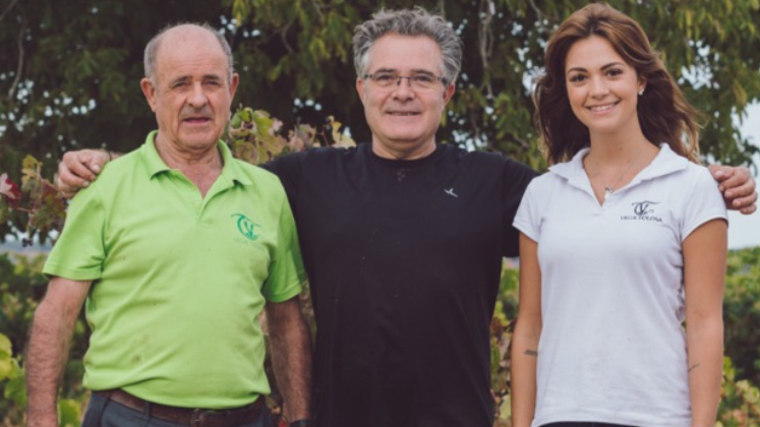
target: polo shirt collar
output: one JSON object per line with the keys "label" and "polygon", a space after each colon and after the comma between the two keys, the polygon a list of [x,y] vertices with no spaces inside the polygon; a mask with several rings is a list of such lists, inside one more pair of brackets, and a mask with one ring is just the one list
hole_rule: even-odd
{"label": "polo shirt collar", "polygon": [[[680,156],[673,151],[667,143],[660,143],[660,151],[653,161],[632,180],[626,187],[635,185],[641,182],[664,176],[684,169],[688,166],[689,162],[687,158]],[[568,180],[569,184],[579,187],[584,187],[589,180],[583,167],[583,159],[588,153],[590,148],[586,147],[578,152],[569,162],[560,163],[550,167],[549,171]]]}
{"label": "polo shirt collar", "polygon": [[[244,185],[252,185],[250,178],[241,170],[241,165],[234,159],[228,146],[221,140],[217,142],[217,148],[222,156],[223,164],[223,169],[218,179],[226,179],[232,182],[237,182]],[[159,131],[152,131],[146,138],[145,142],[140,149],[143,160],[151,177],[163,172],[167,172],[171,170],[166,164],[160,156],[155,146],[155,137]]]}

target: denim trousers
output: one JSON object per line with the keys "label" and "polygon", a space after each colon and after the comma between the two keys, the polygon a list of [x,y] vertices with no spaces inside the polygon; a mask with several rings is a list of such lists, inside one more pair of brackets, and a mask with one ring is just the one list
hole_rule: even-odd
{"label": "denim trousers", "polygon": [[555,423],[544,424],[542,427],[634,427],[617,424],[604,423],[594,422],[559,422]]}
{"label": "denim trousers", "polygon": [[[93,394],[90,401],[81,427],[179,427],[183,425],[148,416],[146,412],[133,409],[122,405],[97,394]],[[268,410],[265,408],[259,416],[254,420],[248,423],[237,426],[235,427],[274,427]]]}

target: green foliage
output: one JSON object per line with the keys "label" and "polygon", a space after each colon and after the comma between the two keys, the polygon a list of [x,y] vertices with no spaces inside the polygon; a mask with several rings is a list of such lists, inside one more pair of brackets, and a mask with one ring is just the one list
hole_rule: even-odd
{"label": "green foliage", "polygon": [[724,300],[725,342],[727,355],[731,353],[737,379],[748,380],[751,384],[760,385],[760,332],[757,327],[760,323],[760,247],[756,247],[739,251],[731,251],[728,258],[726,288]]}
{"label": "green foliage", "polygon": [[[232,46],[241,80],[236,102],[254,109],[267,109],[290,129],[301,123],[327,123],[330,116],[339,117],[357,141],[368,141],[370,136],[354,86],[351,44],[353,28],[378,9],[420,6],[440,11],[460,33],[465,45],[462,74],[439,133],[440,140],[501,151],[537,168],[543,167],[531,120],[533,109],[528,82],[542,67],[544,44],[555,26],[587,0],[537,2],[530,0],[423,0],[346,1],[308,0],[224,0],[218,3],[199,0],[167,0],[159,2],[125,2],[114,0],[83,2],[1,0],[0,5],[0,151],[0,170],[9,170],[15,183],[21,179],[16,167],[28,153],[50,166],[68,149],[105,146],[116,151],[131,151],[156,124],[138,88],[142,71],[142,51],[149,38],[169,22],[206,21],[222,30]],[[611,4],[640,21],[682,85],[689,99],[708,114],[701,148],[708,159],[734,164],[747,163],[755,149],[732,122],[736,114],[742,119],[747,103],[760,99],[760,10],[757,0],[722,0],[669,1],[610,0]],[[26,217],[0,210],[0,238],[25,226]]]}
{"label": "green foliage", "polygon": [[[0,425],[11,426],[19,426],[23,424],[26,401],[26,387],[24,375],[22,350],[26,347],[28,335],[34,312],[45,291],[47,280],[41,273],[46,256],[42,254],[28,256],[0,254],[0,396]],[[88,342],[83,316],[77,322],[70,350],[71,358],[66,367],[59,406],[61,413],[61,426],[78,424],[82,414],[81,408],[88,395],[81,385],[83,372],[82,359]]]}

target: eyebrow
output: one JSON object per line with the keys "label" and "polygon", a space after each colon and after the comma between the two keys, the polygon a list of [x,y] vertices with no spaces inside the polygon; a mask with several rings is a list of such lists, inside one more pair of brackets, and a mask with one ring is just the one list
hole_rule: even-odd
{"label": "eyebrow", "polygon": [[[623,63],[619,62],[614,62],[605,65],[601,67],[601,70],[605,70],[615,66],[619,66],[624,65]],[[568,73],[572,71],[578,71],[585,72],[589,71],[585,68],[581,67],[575,67],[568,69],[567,72]]]}
{"label": "eyebrow", "polygon": [[[392,68],[381,68],[377,70],[374,72],[376,73],[380,72],[385,73],[399,73],[399,70]],[[411,72],[413,74],[424,74],[435,75],[434,73],[428,70],[422,69],[412,69]]]}
{"label": "eyebrow", "polygon": [[[191,80],[191,76],[181,76],[172,80],[170,83],[170,87],[178,83],[185,82]],[[202,76],[202,81],[213,80],[222,80],[222,77],[216,74],[207,74]]]}

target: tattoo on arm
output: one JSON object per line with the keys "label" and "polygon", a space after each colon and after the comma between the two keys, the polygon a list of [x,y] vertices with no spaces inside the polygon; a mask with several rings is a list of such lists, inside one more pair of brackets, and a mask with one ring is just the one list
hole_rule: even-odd
{"label": "tattoo on arm", "polygon": [[536,357],[538,356],[538,352],[534,350],[530,350],[530,349],[524,352],[525,355]]}
{"label": "tattoo on arm", "polygon": [[694,370],[700,366],[700,365],[701,364],[697,363],[695,364],[690,367],[689,366],[688,372],[690,372]]}

